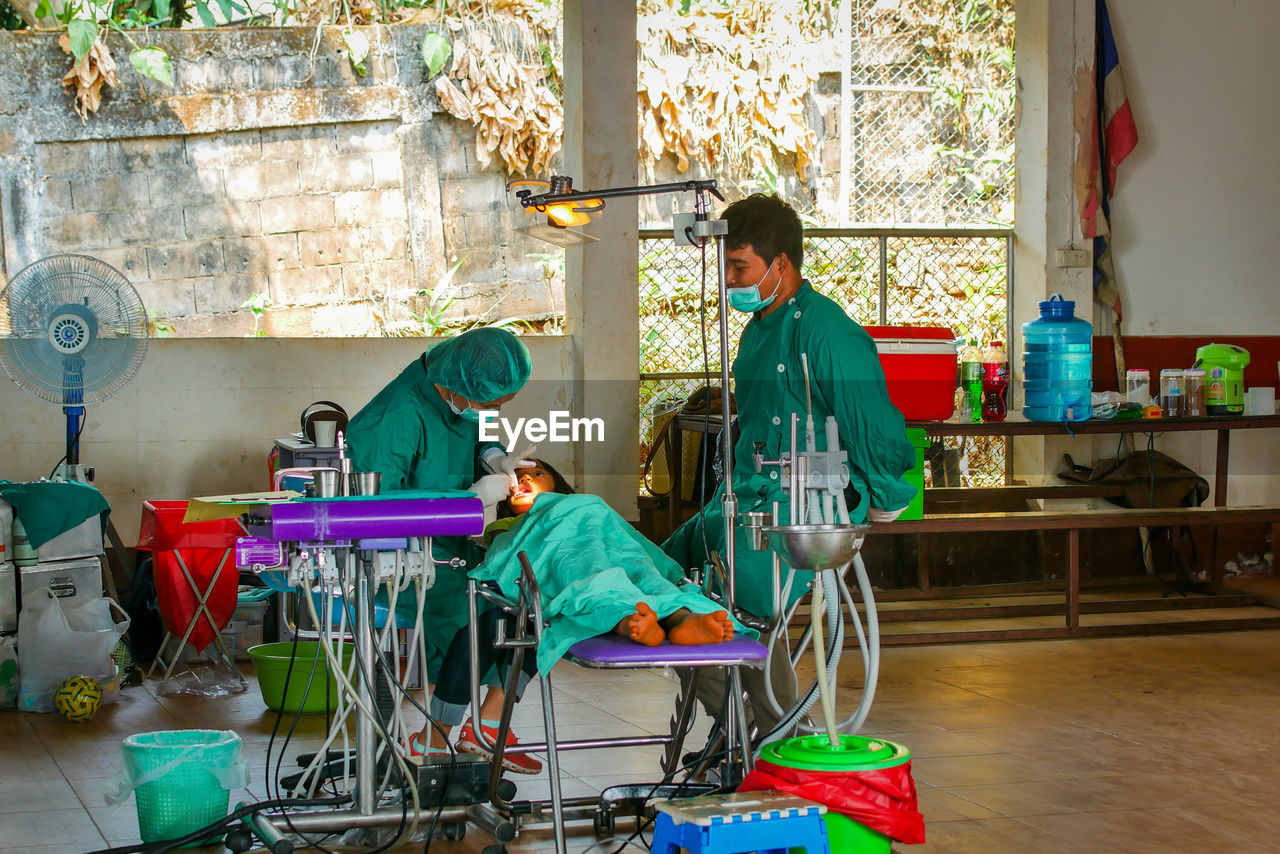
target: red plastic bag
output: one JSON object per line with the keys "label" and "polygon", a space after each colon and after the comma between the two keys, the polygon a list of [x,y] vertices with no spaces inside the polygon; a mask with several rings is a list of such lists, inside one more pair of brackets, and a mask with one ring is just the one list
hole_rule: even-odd
{"label": "red plastic bag", "polygon": [[[153,554],[153,574],[159,609],[166,630],[176,638],[181,638],[199,609],[199,601],[177,561],[181,556],[201,595],[208,590],[216,572],[218,577],[205,602],[213,618],[214,626],[201,612],[187,642],[199,652],[212,643],[216,634],[229,623],[237,605],[239,574],[230,551],[202,549],[156,550]],[[225,560],[220,571],[218,565]]]}
{"label": "red plastic bag", "polygon": [[153,551],[153,573],[160,613],[167,631],[178,639],[182,638],[199,609],[199,599],[179,565],[180,557],[201,597],[213,585],[205,603],[213,618],[212,626],[207,616],[201,613],[187,642],[199,652],[208,646],[231,619],[237,604],[239,574],[232,555],[236,537],[246,533],[238,518],[196,522],[184,522],[187,505],[185,500],[144,500],[138,548]]}
{"label": "red plastic bag", "polygon": [[779,790],[819,803],[893,839],[904,844],[916,844],[925,842],[925,828],[923,816],[918,810],[917,792],[910,771],[910,761],[889,768],[847,772],[819,772],[795,769],[760,760],[739,787],[737,791]]}

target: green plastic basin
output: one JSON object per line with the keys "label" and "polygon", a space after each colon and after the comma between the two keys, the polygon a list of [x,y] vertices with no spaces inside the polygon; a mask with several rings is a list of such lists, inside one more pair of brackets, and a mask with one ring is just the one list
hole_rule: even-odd
{"label": "green plastic basin", "polygon": [[[299,641],[296,646],[291,642],[266,643],[249,648],[248,653],[254,664],[261,694],[266,705],[272,710],[297,714],[322,713],[336,708],[338,680],[331,676],[327,657],[317,641]],[[341,651],[344,670],[350,661],[353,647],[347,643]]]}

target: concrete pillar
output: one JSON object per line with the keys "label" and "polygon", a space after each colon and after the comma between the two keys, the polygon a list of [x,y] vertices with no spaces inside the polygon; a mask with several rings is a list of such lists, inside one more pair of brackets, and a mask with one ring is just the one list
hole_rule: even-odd
{"label": "concrete pillar", "polygon": [[[566,324],[572,351],[572,411],[576,417],[604,419],[604,442],[583,442],[578,448],[573,469],[580,489],[599,495],[628,519],[638,519],[638,205],[635,198],[608,199],[606,210],[584,229],[599,241],[566,251]],[[562,172],[573,178],[575,188],[587,190],[637,185],[638,163],[636,5],[634,0],[565,0],[563,18],[565,123]]]}
{"label": "concrete pillar", "polygon": [[[1017,383],[1013,406],[1021,410],[1021,324],[1038,317],[1038,303],[1056,293],[1076,302],[1076,317],[1093,319],[1092,272],[1089,267],[1060,267],[1060,248],[1085,248],[1077,212],[1074,166],[1084,118],[1076,94],[1087,95],[1094,36],[1094,0],[1017,0],[1017,96],[1014,285],[1010,308],[1014,336],[1008,354]],[[1054,480],[1063,452],[1070,453],[1084,463],[1091,459],[1091,442],[1029,437],[1014,441],[1014,477],[1032,483]]]}

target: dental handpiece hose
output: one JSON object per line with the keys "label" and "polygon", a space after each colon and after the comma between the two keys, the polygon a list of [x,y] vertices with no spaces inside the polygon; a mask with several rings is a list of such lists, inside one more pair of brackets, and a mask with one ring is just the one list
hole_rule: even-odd
{"label": "dental handpiece hose", "polygon": [[[812,453],[816,452],[816,438],[811,396],[810,375],[807,354],[802,352],[801,358],[805,384],[806,406],[805,439],[807,452]],[[833,446],[828,442],[827,451],[832,450]]]}
{"label": "dental handpiece hose", "polygon": [[340,495],[345,496],[350,496],[350,481],[351,463],[349,458],[346,454],[345,437],[345,431],[339,431],[337,435],[337,445],[339,453],[340,485]]}

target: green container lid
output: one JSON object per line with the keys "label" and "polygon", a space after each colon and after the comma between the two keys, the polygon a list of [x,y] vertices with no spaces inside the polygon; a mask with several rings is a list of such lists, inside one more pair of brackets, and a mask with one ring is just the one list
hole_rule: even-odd
{"label": "green container lid", "polygon": [[839,746],[834,748],[826,734],[816,734],[781,740],[766,745],[761,752],[761,759],[780,766],[803,770],[834,772],[856,772],[894,767],[910,761],[910,752],[906,747],[886,740],[852,735],[838,735]]}
{"label": "green container lid", "polygon": [[1218,365],[1228,369],[1243,370],[1250,362],[1250,355],[1247,349],[1236,345],[1216,344],[1201,345],[1196,352],[1196,360],[1198,364],[1203,362],[1207,365]]}

